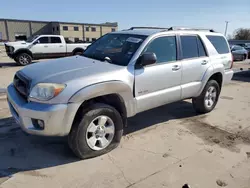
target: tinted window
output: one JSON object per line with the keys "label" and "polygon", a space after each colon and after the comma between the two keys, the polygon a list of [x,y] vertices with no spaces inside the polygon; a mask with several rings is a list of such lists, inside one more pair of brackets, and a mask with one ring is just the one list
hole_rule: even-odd
{"label": "tinted window", "polygon": [[74,29],[74,31],[79,31],[79,27],[75,26]]}
{"label": "tinted window", "polygon": [[58,37],[51,37],[51,43],[61,43],[61,39]]}
{"label": "tinted window", "polygon": [[243,48],[244,47],[238,46],[233,46],[233,50],[242,50]]}
{"label": "tinted window", "polygon": [[208,39],[213,45],[219,54],[222,54],[229,53],[229,50],[228,45],[224,37],[220,36],[216,36],[208,35],[206,36]]}
{"label": "tinted window", "polygon": [[183,59],[192,58],[200,57],[199,56],[197,45],[197,37],[195,36],[182,36],[180,37],[181,39],[182,51]]}
{"label": "tinted window", "polygon": [[95,27],[91,27],[91,31],[94,32],[96,31],[96,28]]}
{"label": "tinted window", "polygon": [[68,26],[63,26],[63,30],[67,31],[68,30]]}
{"label": "tinted window", "polygon": [[110,63],[116,64],[118,65],[127,66],[130,60],[147,36],[142,35],[120,34],[115,34],[111,33],[103,36],[96,40],[96,42],[92,43],[85,51],[83,55],[90,58],[99,60],[104,61],[106,57],[107,58],[111,59]]}
{"label": "tinted window", "polygon": [[176,43],[176,39],[175,36],[168,36],[166,37],[162,37],[154,39],[146,48],[144,52],[152,52],[156,54],[157,59],[157,63],[168,62],[172,61],[176,61],[177,57]]}
{"label": "tinted window", "polygon": [[49,43],[49,38],[47,37],[42,37],[38,39],[38,40],[40,44]]}
{"label": "tinted window", "polygon": [[200,38],[198,36],[197,39],[198,47],[199,57],[207,56],[204,46]]}

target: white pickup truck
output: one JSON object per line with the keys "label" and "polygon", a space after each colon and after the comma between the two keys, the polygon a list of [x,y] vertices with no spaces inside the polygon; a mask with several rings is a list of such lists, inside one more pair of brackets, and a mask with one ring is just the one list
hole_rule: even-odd
{"label": "white pickup truck", "polygon": [[83,53],[86,48],[91,44],[89,43],[73,43],[67,44],[63,36],[59,35],[38,35],[31,38],[30,38],[26,41],[11,42],[5,43],[6,52],[9,57],[15,59],[16,63],[23,66],[29,64],[34,60],[49,58],[55,58],[68,56],[75,55],[79,55]]}

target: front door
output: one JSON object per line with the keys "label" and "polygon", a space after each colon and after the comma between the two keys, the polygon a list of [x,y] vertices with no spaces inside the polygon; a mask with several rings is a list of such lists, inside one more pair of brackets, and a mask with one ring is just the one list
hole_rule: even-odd
{"label": "front door", "polygon": [[181,72],[182,66],[180,61],[177,61],[177,47],[176,36],[164,36],[153,39],[146,47],[143,52],[152,52],[156,54],[157,60],[156,64],[146,66],[142,68],[135,70],[135,95],[137,102],[137,108],[138,112],[144,111],[164,104],[180,100],[181,96],[181,89],[180,85],[181,81]]}
{"label": "front door", "polygon": [[202,79],[210,64],[210,61],[202,41],[200,37],[196,35],[186,35],[184,34],[180,36],[181,49],[182,53],[182,78],[181,82],[182,94],[182,99],[193,97],[197,95],[201,89]]}
{"label": "front door", "polygon": [[49,43],[50,45],[49,37],[41,37],[39,38],[32,44],[31,49],[33,56],[35,59],[46,58],[48,57],[48,55],[50,52]]}

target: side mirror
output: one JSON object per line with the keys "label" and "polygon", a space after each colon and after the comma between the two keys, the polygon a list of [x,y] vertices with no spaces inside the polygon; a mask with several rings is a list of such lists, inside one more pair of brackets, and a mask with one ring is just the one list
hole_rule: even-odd
{"label": "side mirror", "polygon": [[39,42],[41,41],[37,40],[32,44],[35,45],[41,43]]}
{"label": "side mirror", "polygon": [[156,63],[157,59],[156,55],[154,54],[156,53],[149,52],[145,52],[145,53],[141,55],[138,59],[136,63],[137,68],[140,68],[144,66],[149,65]]}

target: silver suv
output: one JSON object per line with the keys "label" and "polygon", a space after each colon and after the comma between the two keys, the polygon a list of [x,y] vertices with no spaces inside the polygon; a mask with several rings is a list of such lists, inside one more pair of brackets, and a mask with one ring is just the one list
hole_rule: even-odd
{"label": "silver suv", "polygon": [[29,65],[16,73],[13,83],[8,86],[8,99],[10,110],[13,116],[25,132],[36,135],[53,136],[68,136],[69,146],[77,156],[83,159],[100,155],[108,152],[116,147],[119,143],[123,134],[123,129],[126,124],[126,119],[138,113],[169,103],[191,98],[193,102],[194,109],[199,113],[208,113],[215,108],[223,84],[230,81],[233,75],[232,67],[233,63],[228,43],[223,35],[210,30],[205,30],[178,28],[132,28],[124,31],[108,33],[89,46],[82,56],[77,56],[53,60],[37,64]]}

